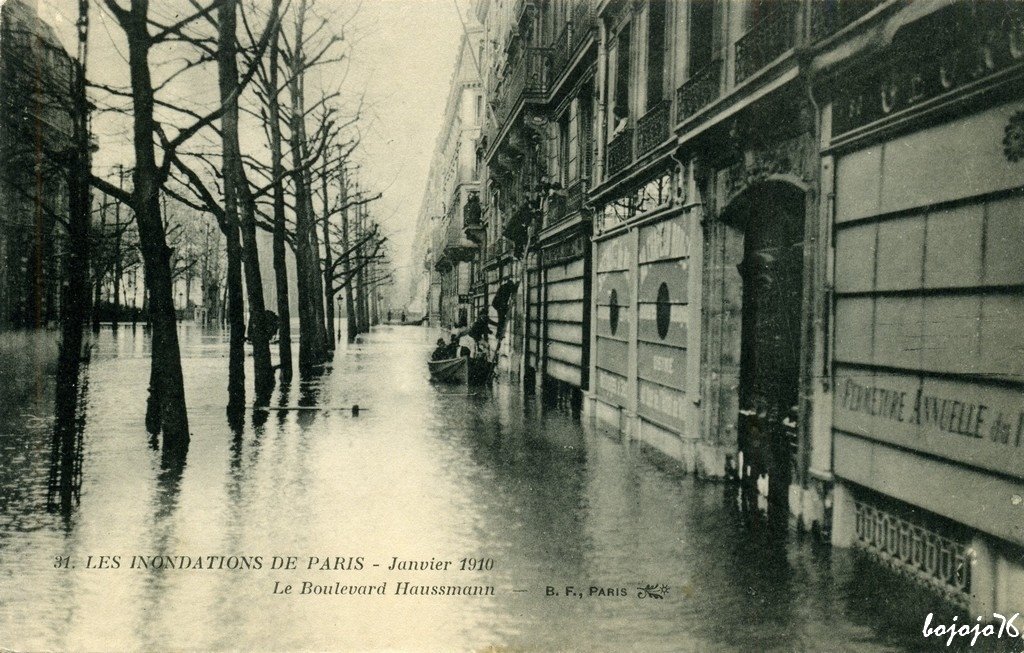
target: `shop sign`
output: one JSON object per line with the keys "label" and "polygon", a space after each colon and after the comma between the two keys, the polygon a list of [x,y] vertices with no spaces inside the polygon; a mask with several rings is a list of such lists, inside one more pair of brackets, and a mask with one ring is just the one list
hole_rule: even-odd
{"label": "shop sign", "polygon": [[630,219],[666,206],[672,202],[673,192],[673,176],[670,170],[666,169],[655,176],[651,180],[619,198],[604,205],[599,213],[600,223],[603,229],[609,229]]}
{"label": "shop sign", "polygon": [[658,384],[646,382],[641,380],[639,386],[639,401],[642,414],[661,422],[668,426],[680,426],[684,418],[684,395],[679,391],[667,388]]}
{"label": "shop sign", "polygon": [[642,228],[640,235],[640,263],[664,259],[685,257],[689,255],[689,236],[683,217],[678,217],[673,219],[661,221],[655,224]]}
{"label": "shop sign", "polygon": [[582,233],[563,241],[543,250],[543,262],[545,266],[555,265],[578,259],[583,257],[589,240]]}
{"label": "shop sign", "polygon": [[843,368],[837,371],[835,402],[835,426],[839,429],[955,461],[1024,478],[1024,400],[1018,390],[979,383],[902,374],[862,372]]}
{"label": "shop sign", "polygon": [[955,3],[901,29],[894,38],[883,63],[855,83],[845,84],[840,88],[833,105],[834,136],[843,134],[1000,72],[1024,61],[1024,11],[1018,2]]}
{"label": "shop sign", "polygon": [[629,265],[628,258],[628,242],[626,236],[620,236],[613,239],[598,242],[597,251],[598,260],[597,271],[602,272],[628,269]]}

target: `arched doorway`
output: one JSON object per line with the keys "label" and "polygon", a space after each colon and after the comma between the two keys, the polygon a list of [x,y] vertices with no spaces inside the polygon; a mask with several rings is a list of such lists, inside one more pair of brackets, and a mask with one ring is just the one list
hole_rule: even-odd
{"label": "arched doorway", "polygon": [[800,378],[805,196],[800,188],[785,182],[769,181],[753,185],[728,207],[725,219],[743,232],[743,257],[738,267],[742,284],[737,437],[743,463],[741,474],[745,481],[772,504],[785,506],[797,451],[797,424]]}

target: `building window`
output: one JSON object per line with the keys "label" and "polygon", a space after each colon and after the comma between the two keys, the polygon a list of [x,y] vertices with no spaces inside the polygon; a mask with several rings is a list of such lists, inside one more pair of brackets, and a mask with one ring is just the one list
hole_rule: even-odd
{"label": "building window", "polygon": [[690,5],[689,54],[689,76],[709,65],[714,58],[714,48],[715,44],[714,31],[715,0],[691,0]]}
{"label": "building window", "polygon": [[666,282],[662,282],[659,287],[656,302],[656,322],[657,332],[660,339],[664,340],[667,336],[669,330],[671,318],[671,307],[669,290]]}
{"label": "building window", "polygon": [[578,141],[579,151],[578,157],[580,162],[580,177],[591,178],[593,159],[593,140],[595,114],[593,104],[595,100],[592,88],[588,86],[582,90],[578,99],[579,113],[579,137]]}
{"label": "building window", "polygon": [[614,62],[613,90],[612,94],[613,102],[611,126],[612,130],[611,139],[627,126],[630,112],[629,108],[630,96],[629,85],[630,81],[631,37],[631,27],[629,23],[621,28],[617,37],[614,52]]}
{"label": "building window", "polygon": [[610,291],[609,302],[609,316],[610,330],[612,335],[615,335],[618,327],[620,310],[617,299],[617,293],[614,289]]}
{"label": "building window", "polygon": [[570,152],[570,142],[571,138],[570,133],[571,121],[568,111],[559,118],[558,124],[559,134],[557,163],[559,174],[559,180],[563,188],[569,185],[571,176],[569,168]]}
{"label": "building window", "polygon": [[662,101],[664,94],[665,73],[666,18],[668,2],[664,0],[651,0],[648,11],[648,33],[647,72],[647,109],[649,110]]}
{"label": "building window", "polygon": [[571,183],[579,178],[579,159],[578,155],[579,143],[579,131],[580,127],[579,114],[579,100],[575,97],[570,104],[568,115],[569,120],[567,134],[566,157],[567,181]]}

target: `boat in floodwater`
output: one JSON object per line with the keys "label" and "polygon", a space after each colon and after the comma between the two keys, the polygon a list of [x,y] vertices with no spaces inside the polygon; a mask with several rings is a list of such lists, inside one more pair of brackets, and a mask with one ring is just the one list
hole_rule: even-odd
{"label": "boat in floodwater", "polygon": [[454,358],[428,361],[428,365],[431,381],[441,383],[476,385],[482,385],[489,381],[493,367],[491,363],[484,359],[461,356]]}

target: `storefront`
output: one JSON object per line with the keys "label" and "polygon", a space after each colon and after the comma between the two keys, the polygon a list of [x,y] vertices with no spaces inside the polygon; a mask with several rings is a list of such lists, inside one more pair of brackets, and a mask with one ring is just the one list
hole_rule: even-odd
{"label": "storefront", "polygon": [[574,413],[580,409],[583,389],[587,387],[588,376],[589,322],[589,230],[578,224],[575,229],[564,231],[543,244],[537,266],[531,273],[531,364],[535,366],[536,380],[546,403],[567,407]]}
{"label": "storefront", "polygon": [[682,176],[673,165],[649,177],[647,182],[604,206],[600,218],[601,233],[594,237],[594,375],[594,413],[600,421],[614,426],[693,470],[695,466],[697,427],[696,401],[697,387],[693,381],[694,363],[689,354],[699,330],[699,304],[691,303],[694,279],[690,276],[692,221],[683,206]]}
{"label": "storefront", "polygon": [[[896,65],[869,72],[836,96],[831,108],[832,146],[823,164],[835,170],[835,325],[832,459],[837,480],[833,538],[837,544],[859,546],[918,576],[978,614],[1024,609],[1024,527],[1024,350],[1020,324],[1024,324],[1024,195],[1022,57],[1020,25],[996,16],[966,16],[973,6],[955,4],[897,32],[886,56]],[[938,29],[956,36],[953,47],[912,62],[898,60],[904,41]]]}

